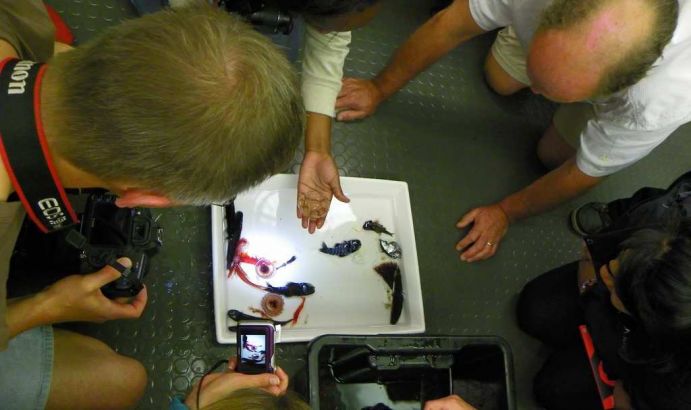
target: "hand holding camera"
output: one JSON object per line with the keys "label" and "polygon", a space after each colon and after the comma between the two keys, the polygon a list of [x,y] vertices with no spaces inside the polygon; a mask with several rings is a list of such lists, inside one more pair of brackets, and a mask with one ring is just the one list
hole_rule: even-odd
{"label": "hand holding camera", "polygon": [[[236,391],[251,388],[258,388],[277,396],[285,394],[287,390],[289,382],[288,376],[279,366],[274,373],[250,374],[243,374],[236,371],[238,361],[234,356],[228,360],[228,366],[226,372],[208,374],[203,380],[203,384],[200,388],[200,383],[197,383],[186,398],[185,403],[191,410],[195,410],[208,406],[229,396]],[[197,397],[199,397],[199,407],[197,407]]]}
{"label": "hand holding camera", "polygon": [[[106,266],[94,273],[83,275],[71,275],[60,280],[49,287],[38,295],[52,323],[75,321],[102,322],[115,319],[131,319],[138,318],[142,313],[147,301],[147,292],[145,287],[131,300],[125,301],[121,299],[111,300],[102,294],[101,287],[120,278],[121,272],[110,266]],[[131,261],[127,258],[121,258],[117,262],[126,267],[131,267]]]}

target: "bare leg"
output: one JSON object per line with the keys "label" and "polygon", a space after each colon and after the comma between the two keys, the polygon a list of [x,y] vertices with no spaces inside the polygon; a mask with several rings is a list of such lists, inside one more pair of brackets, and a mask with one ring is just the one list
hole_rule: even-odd
{"label": "bare leg", "polygon": [[540,160],[547,168],[552,169],[556,168],[572,157],[576,154],[576,149],[569,144],[559,133],[552,122],[538,143],[537,150],[537,154]]}
{"label": "bare leg", "polygon": [[510,76],[498,63],[490,50],[487,55],[484,68],[485,78],[491,89],[500,95],[505,96],[511,95],[523,89],[528,87],[528,86]]}
{"label": "bare leg", "polygon": [[147,382],[146,372],[143,366],[135,360],[118,354],[105,344],[96,339],[56,328],[54,332],[55,349],[52,380],[47,409],[120,409],[133,408],[142,396]]}

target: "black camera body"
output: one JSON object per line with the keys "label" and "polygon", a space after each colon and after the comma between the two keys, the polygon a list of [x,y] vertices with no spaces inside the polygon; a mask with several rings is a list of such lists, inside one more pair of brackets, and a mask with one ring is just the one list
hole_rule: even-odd
{"label": "black camera body", "polygon": [[270,34],[281,33],[287,36],[293,30],[293,18],[291,14],[278,4],[280,2],[268,0],[220,0],[219,5],[229,12],[236,13],[253,25],[260,31]]}
{"label": "black camera body", "polygon": [[[145,208],[120,208],[115,205],[116,196],[101,190],[70,196],[70,202],[74,204],[78,216],[79,224],[63,230],[49,234],[43,234],[28,217],[24,222],[14,249],[8,283],[8,290],[13,298],[33,293],[63,277],[77,273],[90,274],[110,265],[121,271],[122,277],[102,288],[104,295],[111,298],[136,296],[142,288],[142,282],[148,270],[151,259],[162,245],[163,228],[152,218],[151,211]],[[118,257],[128,257],[132,262],[132,267],[128,269],[121,268],[116,262]]]}
{"label": "black camera body", "polygon": [[104,295],[111,298],[136,296],[143,287],[143,279],[148,270],[150,256],[157,252],[162,244],[162,228],[152,219],[151,210],[144,208],[120,208],[115,205],[116,196],[110,193],[99,193],[89,195],[81,221],[79,232],[84,239],[77,239],[75,235],[68,233],[67,241],[80,250],[80,273],[90,273],[101,269],[107,265],[113,265],[118,257],[128,257],[132,262],[132,267],[124,271],[119,279],[101,288]]}

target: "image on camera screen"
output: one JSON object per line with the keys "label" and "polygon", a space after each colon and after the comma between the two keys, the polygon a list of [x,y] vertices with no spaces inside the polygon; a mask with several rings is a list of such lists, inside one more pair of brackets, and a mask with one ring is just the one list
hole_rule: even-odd
{"label": "image on camera screen", "polygon": [[262,366],[266,364],[266,359],[265,355],[266,351],[266,336],[264,335],[248,334],[250,335],[242,335],[242,342],[240,358],[241,358],[241,363],[249,365],[260,365]]}

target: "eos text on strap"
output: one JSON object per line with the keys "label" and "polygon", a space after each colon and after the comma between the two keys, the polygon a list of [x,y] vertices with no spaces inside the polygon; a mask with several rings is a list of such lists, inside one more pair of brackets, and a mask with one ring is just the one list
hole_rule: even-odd
{"label": "eos text on strap", "polygon": [[46,68],[44,64],[15,59],[6,59],[0,63],[0,155],[15,190],[31,220],[45,233],[59,230],[77,224],[79,220],[70,203],[53,164],[41,119],[40,91],[43,76]]}

